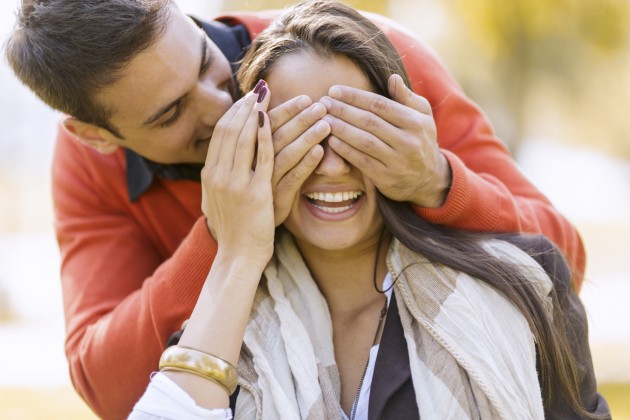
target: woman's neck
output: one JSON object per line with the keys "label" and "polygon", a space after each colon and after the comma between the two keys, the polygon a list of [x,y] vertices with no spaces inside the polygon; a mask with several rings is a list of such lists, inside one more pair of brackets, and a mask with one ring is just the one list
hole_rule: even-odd
{"label": "woman's neck", "polygon": [[[377,237],[364,246],[342,251],[331,251],[317,248],[296,239],[297,244],[314,279],[328,303],[331,315],[350,316],[361,312],[383,298],[382,294],[374,289],[374,280],[380,290],[384,278],[387,272],[386,261],[386,255],[390,240],[390,236],[385,234],[381,240]],[[378,255],[378,261],[375,269],[375,260]]]}

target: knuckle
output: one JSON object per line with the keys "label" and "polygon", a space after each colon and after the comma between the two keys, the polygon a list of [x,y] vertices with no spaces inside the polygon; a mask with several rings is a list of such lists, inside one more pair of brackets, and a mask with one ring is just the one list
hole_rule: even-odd
{"label": "knuckle", "polygon": [[281,131],[277,131],[272,134],[272,142],[274,145],[274,146],[283,144],[285,136],[284,135]]}
{"label": "knuckle", "polygon": [[348,99],[350,103],[353,103],[357,101],[358,99],[358,92],[354,91],[355,90],[350,90],[350,92],[348,94]]}
{"label": "knuckle", "polygon": [[238,129],[232,124],[233,125],[229,125],[226,127],[224,129],[225,134],[224,139],[227,138],[233,138],[237,136],[240,131],[240,129]]}
{"label": "knuckle", "polygon": [[366,155],[362,154],[361,154],[358,159],[358,161],[361,167],[365,168],[369,168],[370,167],[372,162],[370,157]]}
{"label": "knuckle", "polygon": [[277,132],[272,135],[272,142],[274,150],[274,154],[278,155],[284,151],[291,144],[294,139],[287,131],[283,130]]}
{"label": "knuckle", "polygon": [[294,170],[287,174],[287,178],[285,188],[287,190],[294,188],[297,185],[301,184],[301,172],[298,167],[294,169]]}
{"label": "knuckle", "polygon": [[309,116],[304,113],[300,113],[296,118],[300,128],[301,128],[301,131],[304,131],[309,128],[312,124],[312,120]]}
{"label": "knuckle", "polygon": [[291,165],[295,158],[297,152],[293,149],[296,149],[290,145],[289,145],[278,154],[275,160],[275,165],[280,168],[284,168]]}
{"label": "knuckle", "polygon": [[331,105],[330,113],[337,116],[338,118],[343,119],[345,116],[346,112],[346,108],[343,103],[338,102],[334,102],[332,106]]}
{"label": "knuckle", "polygon": [[331,127],[331,132],[335,134],[336,136],[341,137],[345,134],[347,129],[346,124],[340,120],[336,120],[332,122]]}
{"label": "knuckle", "polygon": [[372,138],[368,137],[363,140],[363,149],[367,152],[374,152],[377,147],[376,141]]}
{"label": "knuckle", "polygon": [[292,102],[287,106],[283,106],[280,110],[283,119],[286,121],[290,120],[292,118],[300,112],[300,109],[297,104],[298,103]]}
{"label": "knuckle", "polygon": [[244,135],[241,135],[237,140],[237,147],[241,147],[247,145],[249,142],[250,144],[251,139]]}
{"label": "knuckle", "polygon": [[210,176],[211,178],[212,171],[210,167],[211,166],[206,165],[202,168],[201,173],[201,178],[204,179],[208,179]]}
{"label": "knuckle", "polygon": [[423,111],[426,112],[430,112],[432,109],[430,102],[424,97],[419,97],[420,105]]}
{"label": "knuckle", "polygon": [[369,129],[373,129],[378,127],[379,125],[378,119],[373,115],[372,114],[368,114],[368,115],[364,117],[363,123],[366,128]]}
{"label": "knuckle", "polygon": [[218,192],[225,192],[229,190],[229,183],[226,177],[216,177],[212,180],[211,184],[214,190]]}
{"label": "knuckle", "polygon": [[384,112],[388,109],[388,105],[384,98],[380,97],[376,97],[376,98],[371,99],[369,105],[369,110],[376,113],[383,112]]}

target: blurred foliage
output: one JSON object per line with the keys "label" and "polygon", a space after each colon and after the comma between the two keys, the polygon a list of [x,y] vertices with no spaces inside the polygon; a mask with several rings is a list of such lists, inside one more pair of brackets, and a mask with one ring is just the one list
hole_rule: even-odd
{"label": "blurred foliage", "polygon": [[578,69],[574,63],[587,59],[596,58],[594,54],[613,55],[626,49],[630,32],[630,2],[626,0],[600,0],[596,1],[578,0],[510,0],[477,0],[473,2],[464,0],[454,0],[455,4],[468,28],[471,35],[486,52],[490,58],[507,64],[506,68],[512,75],[529,71],[534,68],[559,76],[561,81],[573,80],[566,77]]}
{"label": "blurred foliage", "polygon": [[[506,109],[502,112],[511,120],[512,127],[505,138],[514,150],[532,125],[531,103],[533,95],[542,93],[553,98],[560,89],[562,104],[555,104],[570,108],[568,113],[579,114],[588,112],[581,106],[585,102],[589,108],[603,108],[587,114],[589,119],[601,119],[598,124],[579,128],[568,127],[561,135],[572,139],[592,137],[596,142],[609,144],[615,152],[630,157],[630,143],[627,139],[630,130],[619,109],[627,109],[629,95],[622,93],[630,84],[625,68],[630,60],[630,2],[626,0],[509,0],[451,0],[446,3],[465,28],[468,36],[466,42],[473,45],[482,57],[475,57],[487,61],[487,69],[491,71],[499,88],[494,94],[500,96]],[[568,118],[567,123],[574,124],[576,118]]]}
{"label": "blurred foliage", "polygon": [[473,2],[464,0],[455,0],[456,6],[470,27],[472,36],[479,38],[480,43],[499,56],[509,56],[519,52],[524,48],[540,51],[542,56],[553,59],[557,50],[555,41],[564,41],[573,45],[581,43],[593,46],[600,50],[613,52],[625,47],[629,31],[628,12],[630,4],[627,0],[599,0],[595,1],[577,0],[512,0],[507,2],[503,0],[477,0]]}
{"label": "blurred foliage", "polygon": [[630,384],[620,383],[605,383],[598,386],[598,390],[606,399],[610,406],[613,419],[618,420],[630,420]]}

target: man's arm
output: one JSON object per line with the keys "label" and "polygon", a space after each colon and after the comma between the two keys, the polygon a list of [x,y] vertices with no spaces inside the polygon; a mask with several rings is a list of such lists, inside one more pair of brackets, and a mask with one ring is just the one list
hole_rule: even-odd
{"label": "man's arm", "polygon": [[[67,335],[66,350],[72,381],[78,392],[98,415],[107,418],[124,418],[145,389],[169,335],[190,315],[216,252],[216,245],[209,234],[200,210],[200,188],[196,184],[189,194],[195,197],[195,205],[179,205],[177,199],[186,200],[184,195],[173,200],[164,188],[149,190],[147,202],[130,203],[126,197],[125,166],[122,155],[101,155],[79,144],[60,127],[53,167],[53,192],[55,205],[57,234],[62,256],[61,272]],[[166,221],[155,218],[158,213],[152,204],[165,206],[161,209],[171,220]],[[193,182],[181,181],[190,184],[178,187],[185,191]],[[169,224],[161,230],[161,222]]]}

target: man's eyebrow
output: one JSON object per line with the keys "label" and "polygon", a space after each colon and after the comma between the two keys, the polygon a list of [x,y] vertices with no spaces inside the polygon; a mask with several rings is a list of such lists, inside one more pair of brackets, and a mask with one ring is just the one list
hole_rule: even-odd
{"label": "man's eyebrow", "polygon": [[[200,77],[204,73],[211,64],[213,60],[212,56],[207,57],[208,47],[208,42],[205,33],[202,33],[201,44],[201,60],[199,72]],[[183,95],[183,96],[176,99],[170,103],[160,108],[146,120],[143,123],[144,126],[149,125],[153,123],[175,106],[187,95]]]}
{"label": "man's eyebrow", "polygon": [[168,112],[169,110],[175,106],[182,100],[185,95],[181,97],[164,106],[159,109],[151,116],[146,120],[143,123],[144,126],[149,125],[153,123],[158,120],[161,116]]}

